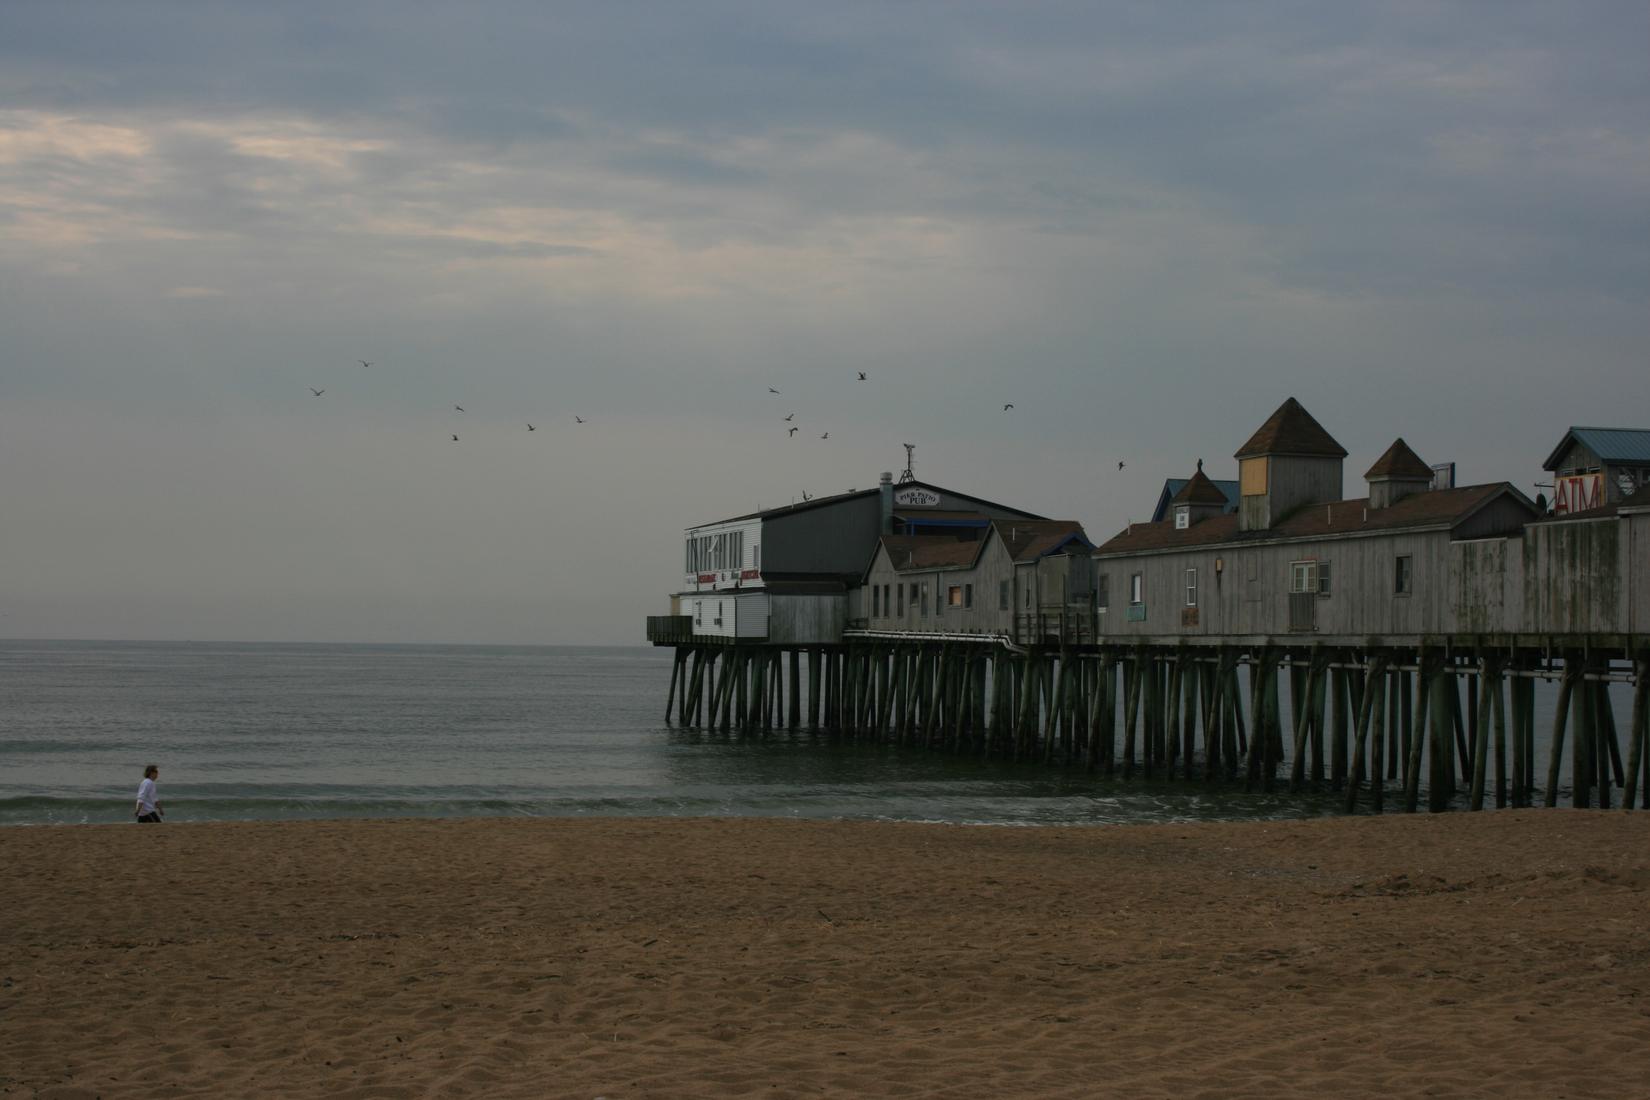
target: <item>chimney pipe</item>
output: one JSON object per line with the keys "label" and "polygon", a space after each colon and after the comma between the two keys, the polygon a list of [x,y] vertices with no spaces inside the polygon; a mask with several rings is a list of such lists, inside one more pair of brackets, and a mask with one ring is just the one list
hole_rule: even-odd
{"label": "chimney pipe", "polygon": [[879,484],[880,506],[880,518],[881,534],[893,534],[893,508],[894,494],[892,473],[886,471],[880,474]]}

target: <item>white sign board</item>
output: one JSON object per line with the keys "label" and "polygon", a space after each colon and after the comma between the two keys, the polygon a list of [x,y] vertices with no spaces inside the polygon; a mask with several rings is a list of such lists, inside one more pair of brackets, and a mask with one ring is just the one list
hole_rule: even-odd
{"label": "white sign board", "polygon": [[897,489],[894,494],[894,502],[897,506],[914,507],[935,507],[940,504],[941,498],[937,493],[924,489],[912,487]]}

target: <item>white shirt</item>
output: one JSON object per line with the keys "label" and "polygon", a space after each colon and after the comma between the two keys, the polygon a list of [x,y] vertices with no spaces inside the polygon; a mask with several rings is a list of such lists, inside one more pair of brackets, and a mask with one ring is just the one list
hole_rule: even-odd
{"label": "white shirt", "polygon": [[146,776],[140,783],[136,797],[141,813],[145,815],[157,812],[158,792],[154,781]]}

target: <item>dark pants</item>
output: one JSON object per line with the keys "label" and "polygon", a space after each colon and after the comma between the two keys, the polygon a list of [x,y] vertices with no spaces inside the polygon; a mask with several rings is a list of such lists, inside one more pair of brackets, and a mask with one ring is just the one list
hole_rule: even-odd
{"label": "dark pants", "polygon": [[157,812],[142,815],[138,815],[136,819],[138,823],[162,823],[161,815]]}

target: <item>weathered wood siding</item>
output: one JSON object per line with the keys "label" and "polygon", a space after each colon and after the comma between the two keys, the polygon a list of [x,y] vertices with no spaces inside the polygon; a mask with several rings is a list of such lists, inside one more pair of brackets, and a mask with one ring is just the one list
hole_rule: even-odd
{"label": "weathered wood siding", "polygon": [[1267,493],[1263,496],[1244,496],[1239,500],[1243,527],[1248,530],[1267,530],[1297,508],[1309,502],[1336,501],[1342,499],[1342,459],[1279,455],[1271,456],[1268,465]]}
{"label": "weathered wood siding", "polygon": [[769,593],[767,640],[775,645],[800,645],[833,644],[840,642],[848,615],[848,597],[846,593],[797,595]]}
{"label": "weathered wood siding", "polygon": [[1628,628],[1628,592],[1631,572],[1642,574],[1648,566],[1642,557],[1630,569],[1626,543],[1632,525],[1614,516],[1606,518],[1530,525],[1523,538],[1523,603],[1528,629],[1543,633],[1625,632]]}
{"label": "weathered wood siding", "polygon": [[[1299,634],[1371,635],[1434,633],[1450,628],[1448,531],[1437,529],[1358,537],[1225,546],[1096,558],[1097,571],[1109,575],[1110,604],[1100,627],[1106,637],[1246,635],[1287,635],[1291,633],[1290,597],[1291,563],[1306,560],[1328,563],[1329,592],[1313,599],[1314,629]],[[1405,595],[1394,592],[1397,557],[1404,555],[1410,556],[1412,592]],[[1130,574],[1144,573],[1144,614],[1130,614]],[[1187,606],[1187,569],[1198,570],[1196,608]]]}
{"label": "weathered wood siding", "polygon": [[[1019,597],[1014,568],[1000,540],[988,532],[978,562],[970,569],[894,570],[885,549],[879,548],[858,602],[857,617],[863,618],[871,629],[887,630],[1004,633],[1011,629],[1014,608]],[[973,605],[966,608],[944,607],[946,591],[950,585],[972,585]],[[887,585],[892,608],[880,607],[880,596],[874,603],[870,587]],[[920,595],[913,600],[910,586],[928,585],[928,613],[923,615]],[[1000,583],[1009,582],[1010,608],[1004,611],[999,605]],[[903,605],[899,594],[898,585],[905,585]],[[881,613],[872,615],[873,606]]]}

